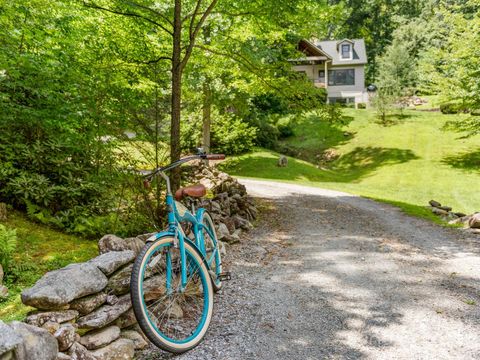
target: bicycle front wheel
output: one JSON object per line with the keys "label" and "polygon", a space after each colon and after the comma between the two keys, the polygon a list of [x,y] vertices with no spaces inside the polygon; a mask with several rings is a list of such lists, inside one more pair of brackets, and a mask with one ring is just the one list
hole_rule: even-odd
{"label": "bicycle front wheel", "polygon": [[[199,344],[203,338],[210,323],[213,311],[213,289],[208,270],[202,257],[193,246],[185,241],[185,263],[182,265],[179,247],[175,249],[173,237],[165,237],[147,244],[139,254],[134,264],[131,277],[131,294],[133,309],[139,325],[151,342],[161,349],[174,353],[180,353],[190,350]],[[186,268],[187,280],[186,285],[182,289],[181,272],[182,266]]]}

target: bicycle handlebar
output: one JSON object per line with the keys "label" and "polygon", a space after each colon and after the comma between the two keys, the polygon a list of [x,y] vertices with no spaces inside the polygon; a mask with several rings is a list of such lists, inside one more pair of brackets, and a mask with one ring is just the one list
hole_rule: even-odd
{"label": "bicycle handlebar", "polygon": [[183,158],[176,161],[166,166],[158,168],[154,170],[149,174],[144,177],[148,178],[146,179],[151,178],[160,172],[168,171],[184,163],[194,160],[198,159],[213,160],[221,160],[225,159],[225,155],[223,154],[197,154],[199,155],[194,155]]}

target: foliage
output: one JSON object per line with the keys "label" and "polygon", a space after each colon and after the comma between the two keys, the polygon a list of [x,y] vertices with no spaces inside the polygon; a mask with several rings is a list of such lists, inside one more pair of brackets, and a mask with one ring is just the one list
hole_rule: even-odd
{"label": "foliage", "polygon": [[0,224],[0,264],[3,267],[4,271],[8,273],[10,269],[12,257],[16,249],[17,243],[17,238],[16,229],[8,229],[5,225]]}
{"label": "foliage", "polygon": [[0,303],[0,318],[5,321],[18,320],[23,320],[28,312],[34,310],[22,304],[20,294],[22,290],[33,285],[37,280],[47,272],[75,263],[86,261],[98,255],[98,249],[96,241],[87,240],[78,236],[68,235],[63,232],[54,230],[49,227],[33,222],[21,213],[17,211],[10,211],[5,226],[11,229],[15,228],[17,236],[17,245],[12,257],[9,270],[6,274],[4,281],[9,290],[9,296],[5,301]]}
{"label": "foliage", "polygon": [[[478,183],[480,172],[478,164],[479,157],[478,146],[480,135],[460,140],[457,133],[443,131],[444,125],[449,121],[465,119],[468,115],[444,115],[438,112],[425,112],[405,110],[405,116],[393,126],[386,127],[376,122],[376,112],[371,110],[344,109],[344,114],[352,119],[346,126],[332,128],[312,117],[301,120],[296,135],[281,142],[297,152],[296,158],[289,158],[288,167],[280,168],[276,166],[279,154],[270,150],[258,149],[253,153],[234,158],[235,162],[227,169],[232,175],[263,179],[270,179],[298,183],[343,191],[373,198],[399,202],[423,208],[433,198],[461,212],[470,213],[477,211],[480,206],[480,195],[472,191],[472,184]],[[325,149],[332,149],[340,156],[335,161],[319,163],[317,155],[324,153]],[[345,131],[353,135],[348,137],[344,136]]]}

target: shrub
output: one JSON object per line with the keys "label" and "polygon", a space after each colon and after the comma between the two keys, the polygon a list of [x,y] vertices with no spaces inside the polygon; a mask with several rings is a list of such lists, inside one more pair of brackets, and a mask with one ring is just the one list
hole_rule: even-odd
{"label": "shrub", "polygon": [[444,103],[440,105],[440,111],[444,114],[456,114],[465,110],[462,105],[462,104],[450,102],[448,103]]}
{"label": "shrub", "polygon": [[17,245],[17,237],[15,229],[9,229],[4,226],[0,224],[0,263],[5,271],[8,271],[12,257]]}
{"label": "shrub", "polygon": [[357,105],[357,109],[366,109],[367,106],[366,103],[358,103]]}
{"label": "shrub", "polygon": [[[232,113],[221,114],[216,110],[212,112],[211,135],[211,152],[221,152],[230,155],[243,153],[252,149],[254,145],[257,134],[257,129],[251,124],[244,121]],[[183,149],[190,151],[194,151],[197,147],[201,145],[202,129],[202,120],[199,114],[191,114],[188,122],[182,123],[181,140]]]}

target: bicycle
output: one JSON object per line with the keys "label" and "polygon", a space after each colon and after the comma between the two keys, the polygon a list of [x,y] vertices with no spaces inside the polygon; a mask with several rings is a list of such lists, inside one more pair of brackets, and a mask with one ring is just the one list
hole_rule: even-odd
{"label": "bicycle", "polygon": [[[199,198],[207,194],[204,185],[195,185],[179,189],[174,196],[171,191],[170,180],[166,172],[184,163],[197,159],[222,160],[226,156],[221,154],[200,154],[187,157],[155,170],[147,176],[150,180],[158,174],[167,182],[166,204],[168,213],[168,229],[151,236],[135,260],[131,276],[131,297],[134,313],[140,327],[151,342],[159,348],[174,353],[181,353],[192,349],[201,342],[209,326],[213,311],[213,294],[222,287],[222,281],[230,278],[229,273],[223,273],[220,252],[212,218],[204,208],[188,210],[180,201],[187,196]],[[187,237],[181,223],[189,224],[193,238]]]}

